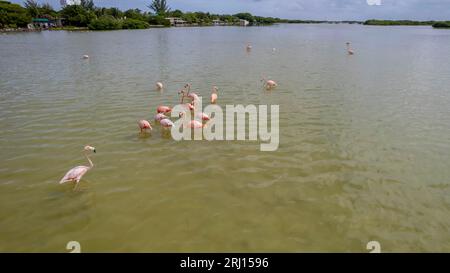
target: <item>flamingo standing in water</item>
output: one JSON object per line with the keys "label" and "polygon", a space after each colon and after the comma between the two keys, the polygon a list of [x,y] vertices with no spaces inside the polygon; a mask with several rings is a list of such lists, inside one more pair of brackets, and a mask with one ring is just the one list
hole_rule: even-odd
{"label": "flamingo standing in water", "polygon": [[215,86],[213,86],[213,90],[211,94],[211,104],[215,104],[217,102],[218,96],[218,88]]}
{"label": "flamingo standing in water", "polygon": [[195,107],[194,106],[193,102],[184,104],[184,99],[186,95],[184,90],[182,90],[178,92],[178,94],[182,94],[181,100],[180,103],[181,104],[185,107],[185,109],[190,111],[194,110]]}
{"label": "flamingo standing in water", "polygon": [[252,47],[250,43],[248,43],[246,47],[247,52],[250,52],[252,49]]}
{"label": "flamingo standing in water", "polygon": [[[192,120],[188,123],[187,128],[202,128],[204,127],[203,123],[198,120],[204,121],[208,121],[212,118],[206,114],[202,112],[196,115],[196,119]],[[183,111],[184,112],[180,112],[179,115],[180,118],[184,117],[186,113]]]}
{"label": "flamingo standing in water", "polygon": [[166,129],[168,129],[172,127],[174,125],[172,121],[168,119],[162,119],[160,122],[161,126]]}
{"label": "flamingo standing in water", "polygon": [[162,113],[159,113],[154,116],[154,120],[157,122],[159,122],[164,119],[168,119],[169,118]]}
{"label": "flamingo standing in water", "polygon": [[347,51],[349,55],[354,55],[354,51],[352,50],[350,46],[350,42],[348,42],[346,43],[347,47]]}
{"label": "flamingo standing in water", "polygon": [[159,92],[160,91],[163,89],[163,84],[161,82],[157,82],[156,84],[156,88]]}
{"label": "flamingo standing in water", "polygon": [[170,107],[166,106],[159,106],[157,109],[157,113],[170,113],[172,109]]}
{"label": "flamingo standing in water", "polygon": [[[186,84],[185,86],[185,90],[187,87],[187,94],[185,96],[193,101],[191,102],[193,103],[198,102],[199,100],[199,98],[197,94],[193,92],[190,92],[191,86],[191,84]],[[184,93],[184,90],[183,91]]]}
{"label": "flamingo standing in water", "polygon": [[141,133],[146,131],[148,128],[151,132],[152,128],[152,127],[150,123],[146,120],[140,120],[138,123]]}
{"label": "flamingo standing in water", "polygon": [[211,119],[210,116],[209,116],[206,114],[202,112],[200,114],[199,112],[196,116],[197,118],[203,121],[209,121]]}
{"label": "flamingo standing in water", "polygon": [[276,82],[272,80],[268,80],[264,78],[261,80],[264,84],[264,88],[265,86],[266,90],[271,90],[275,88],[276,86],[277,88],[277,84]]}
{"label": "flamingo standing in water", "polygon": [[198,129],[206,127],[206,124],[204,124],[201,122],[197,120],[192,120],[188,123],[187,128],[196,129]]}
{"label": "flamingo standing in water", "polygon": [[89,162],[90,166],[78,166],[73,168],[66,173],[64,177],[60,180],[59,184],[62,184],[68,182],[75,182],[76,184],[74,188],[74,191],[78,185],[79,182],[86,173],[88,171],[94,167],[94,165],[90,159],[88,155],[88,152],[92,152],[96,153],[96,149],[94,147],[90,146],[85,146],[83,151],[85,156]]}

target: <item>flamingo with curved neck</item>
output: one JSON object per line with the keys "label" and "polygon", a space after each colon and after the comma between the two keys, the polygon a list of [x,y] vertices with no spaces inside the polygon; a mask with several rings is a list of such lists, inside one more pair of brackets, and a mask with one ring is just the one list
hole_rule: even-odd
{"label": "flamingo with curved neck", "polygon": [[350,42],[348,42],[346,43],[347,47],[347,51],[349,55],[354,55],[354,51],[352,50],[350,46]]}
{"label": "flamingo with curved neck", "polygon": [[276,86],[277,88],[277,83],[275,81],[266,79],[264,76],[261,81],[263,82],[263,86],[264,86],[266,90],[273,90]]}
{"label": "flamingo with curved neck", "polygon": [[59,184],[62,184],[68,182],[75,182],[76,184],[74,188],[74,191],[78,185],[78,184],[82,178],[87,172],[95,166],[89,157],[88,152],[92,152],[96,153],[96,151],[95,147],[89,146],[85,146],[83,152],[90,165],[88,166],[78,166],[73,168],[66,173],[64,177],[60,180]]}
{"label": "flamingo with curved neck", "polygon": [[211,95],[211,104],[216,104],[218,97],[218,90],[217,86],[213,86],[213,89]]}

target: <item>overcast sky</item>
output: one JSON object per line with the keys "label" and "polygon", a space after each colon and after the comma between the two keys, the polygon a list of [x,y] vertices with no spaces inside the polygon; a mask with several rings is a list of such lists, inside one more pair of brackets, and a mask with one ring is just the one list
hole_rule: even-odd
{"label": "overcast sky", "polygon": [[[391,19],[435,20],[450,20],[450,0],[166,0],[172,9],[179,9],[183,11],[207,11],[212,13],[229,14],[233,14],[239,12],[249,12],[255,15],[268,16],[292,19],[342,20]],[[146,6],[152,0],[94,0],[96,6],[117,7],[121,9],[138,8],[142,10],[149,10]],[[60,9],[59,0],[38,0],[39,3],[48,2],[58,9]],[[24,1],[16,0],[9,0],[13,2],[21,3]],[[368,2],[374,4],[369,6]]]}

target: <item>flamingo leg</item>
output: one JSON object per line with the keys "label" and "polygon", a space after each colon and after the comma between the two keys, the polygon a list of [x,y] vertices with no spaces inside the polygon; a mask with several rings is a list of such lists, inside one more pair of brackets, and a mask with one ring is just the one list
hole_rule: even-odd
{"label": "flamingo leg", "polygon": [[79,185],[79,180],[77,180],[75,186],[73,190],[75,192],[77,192]]}

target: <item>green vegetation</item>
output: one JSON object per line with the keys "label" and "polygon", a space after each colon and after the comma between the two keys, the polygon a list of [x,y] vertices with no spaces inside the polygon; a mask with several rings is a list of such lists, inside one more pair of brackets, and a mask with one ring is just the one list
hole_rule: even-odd
{"label": "green vegetation", "polygon": [[135,19],[127,18],[122,22],[122,28],[125,29],[145,29],[150,27],[150,24],[144,21],[139,20]]}
{"label": "green vegetation", "polygon": [[175,17],[184,20],[186,24],[204,26],[212,25],[214,21],[224,25],[238,25],[241,19],[249,21],[249,25],[268,25],[281,22],[283,21],[278,18],[255,16],[249,13],[240,13],[233,15],[229,15],[211,14],[207,12],[183,12],[179,10],[172,11],[169,7],[166,0],[153,0],[148,6],[153,12],[143,12],[138,9],[131,9],[124,11],[115,8],[95,7],[93,0],[81,0],[81,5],[70,5],[65,7],[59,11],[55,11],[50,4],[40,4],[34,0],[25,0],[23,6],[0,0],[0,28],[9,28],[26,27],[28,23],[31,23],[33,18],[45,18],[50,20],[54,19],[63,18],[64,29],[72,28],[79,29],[88,28],[94,30],[133,29],[142,29],[151,27],[153,25],[169,27],[171,22],[165,18],[170,17]]}
{"label": "green vegetation", "polygon": [[61,17],[65,18],[65,24],[70,26],[85,27],[89,25],[89,23],[97,17],[94,11],[86,8],[81,5],[70,5],[61,10],[60,13]]}
{"label": "green vegetation", "polygon": [[133,19],[117,19],[112,16],[108,15],[106,15],[99,18],[97,18],[91,21],[91,22],[88,26],[90,30],[108,30],[129,29],[145,29],[150,27],[150,24],[144,21]]}
{"label": "green vegetation", "polygon": [[106,15],[99,18],[93,19],[88,26],[90,30],[113,30],[122,29],[122,22],[119,20],[113,17],[113,16]]}
{"label": "green vegetation", "polygon": [[405,26],[413,26],[428,25],[432,25],[436,22],[432,21],[421,21],[401,20],[379,20],[371,19],[373,20],[368,20],[364,22],[364,25],[368,25],[385,26],[396,26],[400,25]]}
{"label": "green vegetation", "polygon": [[29,22],[31,22],[32,18],[29,14],[26,9],[21,6],[17,4],[13,4],[9,2],[5,1],[0,1],[0,28],[9,28],[26,27]]}
{"label": "green vegetation", "polygon": [[[61,18],[63,18],[63,29],[84,29],[88,28],[92,30],[135,29],[144,29],[153,26],[160,26],[169,27],[171,22],[165,18],[172,17],[183,19],[186,24],[191,25],[206,26],[215,24],[224,25],[239,25],[241,20],[247,20],[251,26],[264,25],[269,25],[277,23],[297,23],[301,24],[334,23],[347,23],[354,24],[363,22],[353,21],[344,21],[340,22],[328,21],[304,20],[291,20],[269,17],[255,16],[247,12],[239,13],[232,15],[227,15],[213,14],[206,12],[187,12],[185,13],[180,10],[171,10],[166,0],[152,0],[148,6],[153,12],[144,12],[138,9],[131,9],[124,11],[115,8],[95,7],[93,0],[81,0],[81,5],[70,5],[65,7],[59,11],[55,11],[50,4],[40,4],[35,0],[25,0],[23,7],[18,4],[13,4],[7,1],[0,0],[0,28],[25,28],[27,24],[32,22],[33,18],[43,18],[51,20]],[[382,26],[399,25],[432,25],[437,28],[448,28],[450,24],[449,21],[445,22],[424,21],[424,22],[404,20],[373,20],[364,21],[364,25],[378,25]]]}
{"label": "green vegetation", "polygon": [[450,28],[450,21],[439,21],[441,22],[437,22],[433,24],[433,27],[436,28]]}
{"label": "green vegetation", "polygon": [[291,20],[281,19],[281,23],[301,24],[361,24],[364,22],[358,21],[332,21],[314,20]]}
{"label": "green vegetation", "polygon": [[170,13],[170,9],[168,6],[166,2],[166,0],[153,0],[152,3],[147,6],[157,14],[157,15],[162,16],[166,15],[169,11]]}
{"label": "green vegetation", "polygon": [[166,19],[165,18],[164,16],[154,15],[150,15],[148,19],[149,24],[152,25],[156,25],[161,26],[170,27],[170,21]]}

